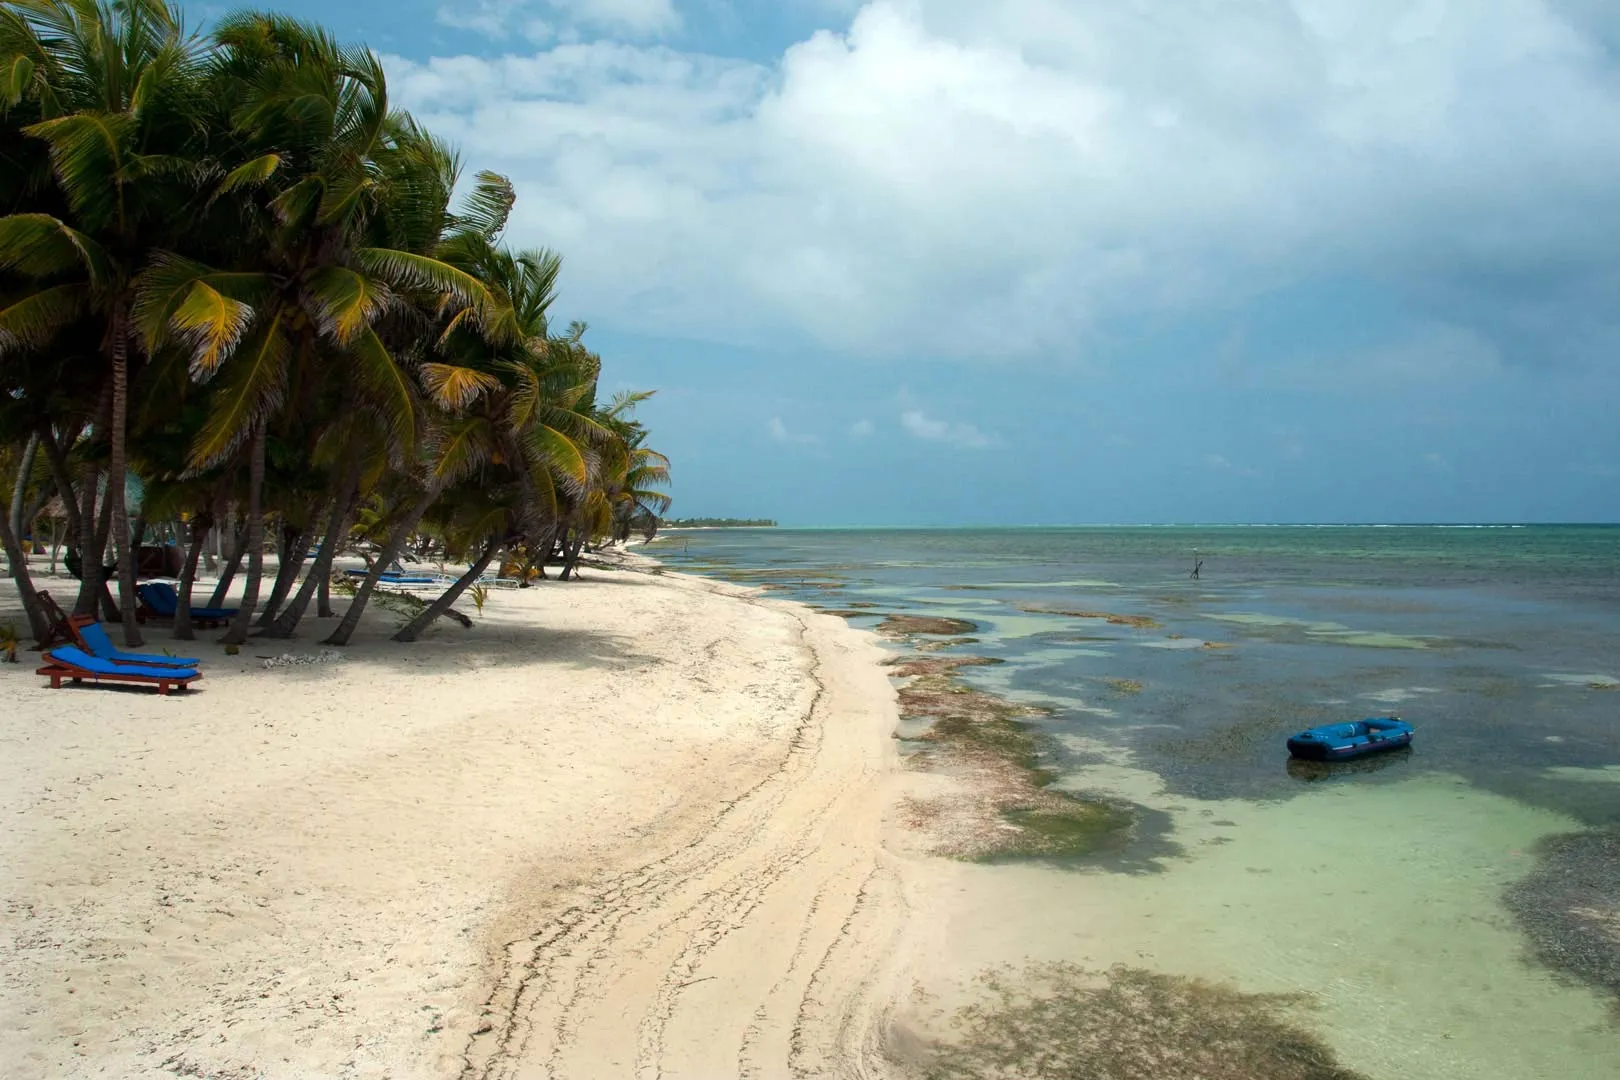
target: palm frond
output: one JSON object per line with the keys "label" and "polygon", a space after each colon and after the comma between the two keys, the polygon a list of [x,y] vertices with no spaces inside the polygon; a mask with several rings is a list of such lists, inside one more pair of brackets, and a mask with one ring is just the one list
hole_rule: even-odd
{"label": "palm frond", "polygon": [[245,441],[266,417],[280,407],[285,393],[286,376],[292,350],[279,312],[262,327],[239,349],[236,361],[227,368],[227,377],[214,395],[210,414],[192,445],[188,467],[193,472],[205,469],[221,461]]}
{"label": "palm frond", "polygon": [[216,194],[225,194],[239,189],[258,185],[271,178],[281,166],[283,160],[281,154],[267,153],[253,159],[231,170],[220,182],[216,189]]}
{"label": "palm frond", "polygon": [[100,288],[111,279],[112,264],[105,251],[95,240],[47,214],[21,213],[0,218],[0,269],[11,269],[32,278],[46,278],[82,266],[94,288]]}
{"label": "palm frond", "polygon": [[510,212],[516,201],[516,192],[510,180],[503,175],[490,171],[479,171],[472,189],[463,200],[456,214],[456,225],[473,231],[491,243],[505,230]]}
{"label": "palm frond", "polygon": [[55,335],[81,317],[89,305],[88,287],[81,283],[68,283],[36,291],[0,310],[0,355],[17,348],[37,348],[47,345]]}
{"label": "palm frond", "polygon": [[442,363],[427,363],[422,365],[420,372],[421,379],[435,405],[449,411],[462,411],[482,395],[499,391],[502,387],[500,380],[492,375],[469,367]]}
{"label": "palm frond", "polygon": [[88,227],[124,229],[124,188],[128,177],[129,144],[137,127],[134,117],[120,113],[80,111],[24,127],[24,133],[45,141],[58,184],[77,215]]}
{"label": "palm frond", "polygon": [[321,330],[341,345],[347,345],[381,313],[394,298],[387,286],[345,267],[327,266],[310,276],[307,293]]}
{"label": "palm frond", "polygon": [[417,424],[417,407],[409,376],[372,328],[368,324],[359,330],[348,347],[348,353],[354,363],[353,371],[359,389],[376,408],[391,442],[408,452],[414,446]]}

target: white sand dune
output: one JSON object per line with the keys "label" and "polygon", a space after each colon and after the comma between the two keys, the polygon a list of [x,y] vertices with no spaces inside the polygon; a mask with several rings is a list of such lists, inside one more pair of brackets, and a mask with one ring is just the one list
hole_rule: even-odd
{"label": "white sand dune", "polygon": [[[374,607],[342,662],[265,670],[261,656],[316,652],[325,623],[310,619],[300,642],[253,642],[227,658],[206,632],[194,647],[153,628],[147,645],[204,657],[206,676],[193,692],[163,699],[148,691],[47,687],[29,665],[0,666],[0,927],[0,1075],[7,1077],[694,1077],[877,1076],[884,1009],[903,989],[909,945],[903,861],[881,843],[895,792],[894,703],[873,639],[805,608],[682,576],[596,570],[581,582],[494,593],[473,631],[445,622],[415,646],[386,641],[398,617]],[[0,595],[0,622],[18,613],[11,593]]]}

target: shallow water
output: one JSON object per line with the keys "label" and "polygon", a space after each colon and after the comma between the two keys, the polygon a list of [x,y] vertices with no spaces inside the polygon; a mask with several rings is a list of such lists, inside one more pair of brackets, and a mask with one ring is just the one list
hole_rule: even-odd
{"label": "shallow water", "polygon": [[[971,685],[1055,710],[1045,724],[1062,748],[1051,762],[1067,788],[1121,797],[1143,808],[1138,849],[1110,863],[972,867],[944,976],[965,982],[977,966],[1028,958],[1128,964],[1231,981],[1246,991],[1309,991],[1321,1006],[1308,1020],[1348,1065],[1372,1077],[1586,1078],[1620,1076],[1620,1033],[1613,1000],[1534,963],[1501,893],[1533,869],[1538,838],[1620,822],[1620,528],[1234,528],[798,531],[684,533],[652,549],[675,567],[722,575],[764,567],[793,570],[813,585],[780,593],[831,608],[872,601],[874,617],[893,612],[970,619],[978,642],[949,649],[1007,661],[961,673]],[[1418,726],[1414,750],[1349,768],[1289,766],[1281,739],[1308,724],[1396,712]],[[1137,627],[1086,615],[1146,616]],[[1195,551],[1204,561],[1199,580],[1188,577]]]}

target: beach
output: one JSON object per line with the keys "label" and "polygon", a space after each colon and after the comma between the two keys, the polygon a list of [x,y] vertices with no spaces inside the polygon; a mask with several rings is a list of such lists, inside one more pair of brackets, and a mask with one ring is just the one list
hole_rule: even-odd
{"label": "beach", "polygon": [[[883,839],[896,797],[895,703],[875,638],[834,618],[742,588],[668,573],[632,556],[624,568],[587,568],[581,581],[493,592],[471,631],[444,620],[417,645],[386,640],[400,619],[374,604],[350,648],[324,650],[313,617],[295,642],[251,641],[229,657],[209,638],[181,643],[149,624],[146,650],[201,656],[206,678],[185,694],[98,688],[47,689],[31,652],[0,668],[0,798],[3,802],[4,951],[0,951],[0,1073],[10,1078],[169,1075],[252,1077],[786,1076],[877,1071],[884,1009],[900,993],[921,901]],[[285,653],[341,660],[266,668],[264,659]],[[18,615],[15,594],[0,597],[0,622]],[[70,602],[75,581],[40,580]]]}

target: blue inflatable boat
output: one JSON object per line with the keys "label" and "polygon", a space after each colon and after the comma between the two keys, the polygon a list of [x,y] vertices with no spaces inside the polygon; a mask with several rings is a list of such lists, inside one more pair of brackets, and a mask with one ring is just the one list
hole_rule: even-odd
{"label": "blue inflatable boat", "polygon": [[1307,760],[1328,761],[1348,760],[1410,745],[1414,729],[1411,725],[1395,717],[1369,719],[1312,728],[1293,735],[1287,741],[1288,750],[1293,757]]}

